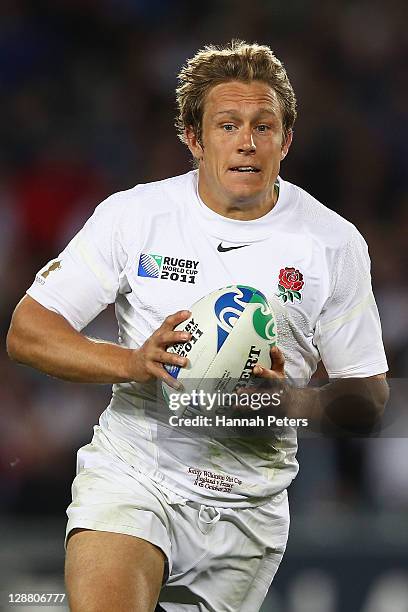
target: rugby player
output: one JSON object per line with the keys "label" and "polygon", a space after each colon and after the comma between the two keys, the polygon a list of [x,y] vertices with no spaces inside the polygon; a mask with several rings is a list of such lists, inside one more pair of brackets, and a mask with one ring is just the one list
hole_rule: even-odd
{"label": "rugby player", "polygon": [[[206,47],[188,61],[179,74],[177,125],[180,137],[192,153],[196,169],[179,176],[129,189],[107,198],[58,257],[46,264],[15,310],[7,341],[11,358],[68,381],[114,384],[111,402],[102,415],[91,442],[79,450],[66,533],[66,581],[71,610],[75,612],[175,611],[254,612],[259,609],[285,551],[289,522],[287,488],[297,472],[296,439],[283,433],[264,441],[204,439],[172,437],[166,424],[153,419],[147,407],[156,398],[156,382],[175,384],[164,365],[186,366],[186,358],[167,352],[168,346],[189,340],[189,335],[173,329],[188,318],[190,305],[213,290],[235,283],[254,286],[267,295],[277,316],[279,347],[272,351],[271,369],[254,368],[259,378],[308,381],[321,359],[331,379],[361,381],[361,405],[370,417],[381,413],[388,393],[384,377],[387,370],[378,314],[371,289],[369,256],[365,242],[355,227],[301,189],[279,177],[280,165],[291,147],[297,102],[285,69],[269,47],[235,41],[223,48]],[[335,399],[348,392],[334,382],[323,389],[288,393],[285,408],[288,415],[323,417]],[[92,340],[80,331],[110,303],[115,303],[119,332],[118,344]]]}

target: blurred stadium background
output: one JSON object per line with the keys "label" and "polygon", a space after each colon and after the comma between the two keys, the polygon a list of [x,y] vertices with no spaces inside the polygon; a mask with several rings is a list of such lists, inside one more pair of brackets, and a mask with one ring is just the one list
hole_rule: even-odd
{"label": "blurred stadium background", "polygon": [[[368,241],[373,265],[373,279],[392,377],[404,383],[408,370],[408,284],[407,259],[408,197],[407,167],[408,153],[407,6],[405,0],[386,2],[370,0],[316,2],[244,0],[209,0],[205,3],[162,0],[64,0],[54,1],[3,0],[0,5],[0,176],[0,325],[5,338],[12,310],[39,268],[60,251],[104,196],[135,184],[185,172],[192,164],[173,127],[176,74],[184,60],[206,43],[223,43],[234,37],[269,44],[284,62],[298,96],[299,114],[291,153],[283,165],[282,174],[355,223]],[[408,444],[404,435],[375,440],[303,440],[299,454],[301,472],[290,491],[292,527],[287,553],[262,611],[273,612],[408,612]],[[0,353],[0,524],[3,530],[0,557],[0,610],[8,610],[7,592],[50,590],[62,593],[64,511],[69,500],[77,447],[89,440],[92,427],[109,399],[109,388],[64,384],[8,362],[3,343]],[[116,329],[110,308],[91,326],[94,336],[115,339]],[[403,411],[406,404],[402,386],[399,403]]]}

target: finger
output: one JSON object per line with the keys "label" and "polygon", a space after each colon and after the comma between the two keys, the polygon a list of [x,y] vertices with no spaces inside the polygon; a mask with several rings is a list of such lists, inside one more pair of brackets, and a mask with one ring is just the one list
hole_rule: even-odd
{"label": "finger", "polygon": [[277,346],[273,346],[270,351],[271,358],[272,364],[272,370],[279,374],[284,376],[285,374],[284,370],[285,360],[283,353]]}
{"label": "finger", "polygon": [[271,364],[271,369],[266,368],[260,365],[261,364],[256,364],[253,369],[253,375],[257,377],[268,379],[274,379],[281,378],[285,377],[285,372],[284,368],[285,360],[284,356],[282,352],[277,346],[273,346],[270,350]]}
{"label": "finger", "polygon": [[167,316],[161,326],[162,329],[173,330],[176,326],[185,321],[191,316],[191,311],[187,310],[181,310],[171,315]]}
{"label": "finger", "polygon": [[156,364],[151,368],[151,372],[156,379],[161,381],[165,383],[172,388],[176,390],[183,390],[183,386],[181,382],[171,376],[166,370],[163,365]]}
{"label": "finger", "polygon": [[163,350],[157,353],[157,358],[154,360],[160,363],[168,365],[176,365],[181,367],[185,367],[188,363],[187,357],[181,357],[175,353],[171,353]]}
{"label": "finger", "polygon": [[284,374],[271,369],[266,368],[258,364],[253,368],[253,373],[257,378],[261,378],[269,380],[279,380],[279,379],[284,377]]}
{"label": "finger", "polygon": [[166,347],[187,342],[191,339],[191,335],[189,332],[175,331],[165,331],[157,335],[158,343],[162,346]]}

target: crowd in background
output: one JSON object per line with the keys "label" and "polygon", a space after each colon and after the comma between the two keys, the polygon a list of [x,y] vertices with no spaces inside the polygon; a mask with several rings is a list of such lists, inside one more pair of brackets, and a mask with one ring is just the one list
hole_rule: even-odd
{"label": "crowd in background", "polygon": [[[4,0],[0,6],[0,93],[1,107],[0,140],[0,327],[4,338],[13,308],[32,281],[37,270],[62,249],[102,199],[113,192],[144,182],[183,173],[191,167],[190,155],[177,138],[174,126],[176,74],[186,59],[205,43],[222,44],[235,37],[270,45],[285,64],[298,98],[298,117],[292,149],[280,173],[356,224],[369,243],[375,293],[381,316],[391,377],[404,379],[408,371],[408,279],[407,266],[408,186],[406,169],[408,157],[408,105],[406,3],[402,0],[385,4],[376,0],[272,3],[266,0],[208,0],[204,3],[162,0],[61,0],[57,3],[22,0]],[[75,468],[75,449],[91,438],[91,428],[109,399],[109,388],[73,385],[56,381],[8,362],[3,343],[0,353],[0,511],[7,513],[60,512],[69,497],[69,484]],[[298,500],[292,511],[313,504],[321,507],[408,507],[408,483],[403,461],[408,449],[404,437],[382,441],[308,440],[301,450],[303,476],[294,493]],[[115,340],[116,328],[110,308],[92,325],[92,334]]]}

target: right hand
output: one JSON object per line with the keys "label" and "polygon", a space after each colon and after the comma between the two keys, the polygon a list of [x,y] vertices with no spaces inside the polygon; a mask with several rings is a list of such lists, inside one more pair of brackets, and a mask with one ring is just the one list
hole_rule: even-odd
{"label": "right hand", "polygon": [[168,316],[161,325],[145,342],[140,348],[132,351],[130,368],[135,381],[143,383],[154,379],[158,379],[166,383],[171,387],[176,389],[180,389],[180,383],[169,374],[163,365],[174,365],[184,367],[187,365],[188,361],[186,357],[181,357],[174,353],[169,353],[166,349],[170,346],[180,343],[184,343],[191,339],[191,333],[179,331],[174,331],[175,327],[187,319],[191,316],[191,312],[187,310],[182,310]]}

